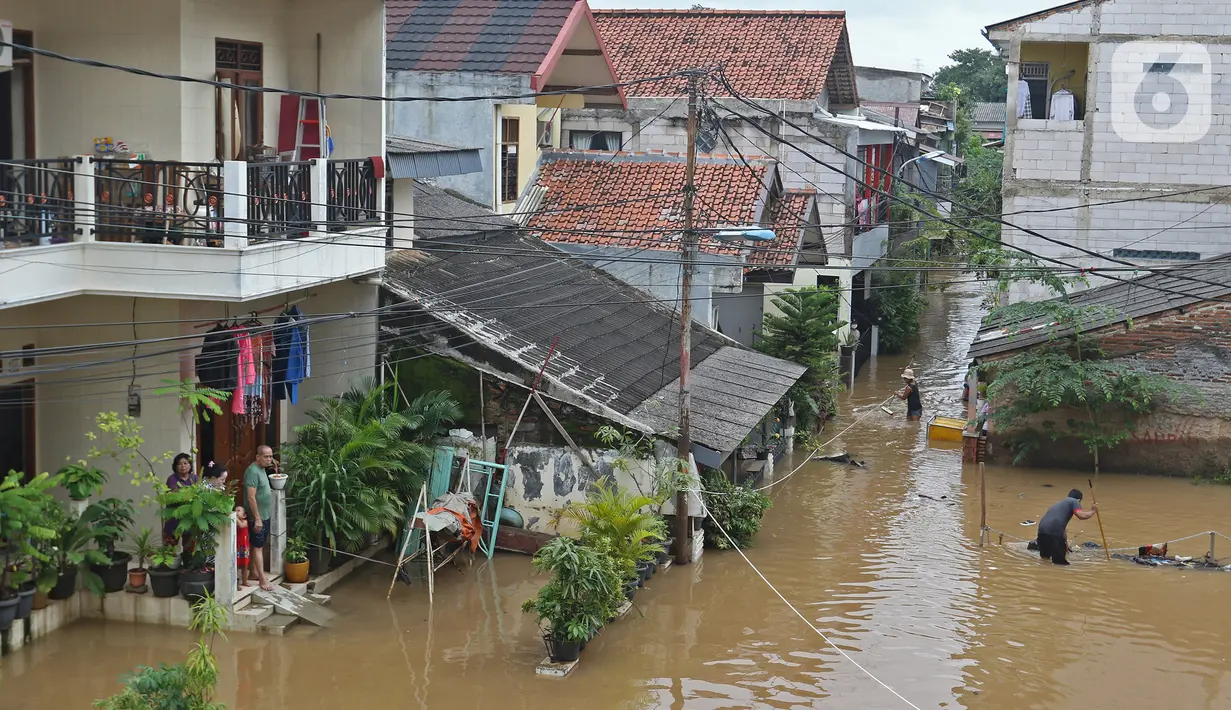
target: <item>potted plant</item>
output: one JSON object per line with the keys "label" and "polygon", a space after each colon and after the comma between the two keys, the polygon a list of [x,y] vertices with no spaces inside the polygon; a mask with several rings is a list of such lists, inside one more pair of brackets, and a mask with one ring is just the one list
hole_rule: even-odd
{"label": "potted plant", "polygon": [[61,484],[67,491],[71,500],[82,501],[86,500],[99,491],[107,479],[107,473],[96,467],[89,466],[83,461],[74,464],[70,464],[61,469],[58,474],[61,480]]}
{"label": "potted plant", "polygon": [[116,548],[127,529],[134,523],[134,509],[131,501],[114,498],[107,498],[91,504],[83,515],[83,519],[94,527],[97,543],[107,558],[107,562],[102,564],[91,563],[90,569],[103,580],[103,592],[108,593],[122,591],[128,579],[128,567],[133,555]]}
{"label": "potted plant", "polygon": [[143,527],[141,531],[132,541],[130,552],[137,560],[137,567],[128,570],[128,581],[131,588],[141,590],[146,586],[148,574],[146,563],[154,555],[158,548],[153,531],[147,527]]}
{"label": "potted plant", "polygon": [[55,535],[51,558],[56,574],[56,581],[47,594],[51,600],[64,600],[72,597],[76,590],[79,575],[84,587],[95,594],[103,594],[103,584],[101,578],[91,570],[91,565],[106,565],[109,561],[103,552],[90,546],[97,542],[96,529],[81,517],[65,514],[57,505],[55,520]]}
{"label": "potted plant", "polygon": [[229,522],[233,507],[233,499],[228,493],[199,486],[187,486],[174,491],[165,490],[157,496],[163,518],[176,520],[177,524],[175,531],[176,536],[188,535],[194,542],[192,551],[184,551],[179,579],[181,595],[191,602],[214,592],[214,571],[213,554],[216,548],[218,531]]}
{"label": "potted plant", "polygon": [[306,546],[299,538],[292,537],[287,539],[284,560],[284,572],[285,580],[290,583],[302,583],[307,581],[309,577],[309,559]]}
{"label": "potted plant", "polygon": [[180,570],[177,565],[177,554],[175,548],[171,546],[162,546],[155,549],[149,557],[151,565],[148,571],[151,590],[156,598],[166,598],[173,597],[180,593],[180,587],[179,580]]}
{"label": "potted plant", "polygon": [[45,556],[36,543],[55,537],[55,531],[47,525],[46,511],[50,498],[46,490],[59,482],[44,473],[23,485],[23,474],[11,471],[0,483],[0,540],[2,544],[2,565],[0,569],[0,630],[8,630],[16,618],[26,618],[32,609],[34,592],[32,560]]}
{"label": "potted plant", "polygon": [[548,543],[535,554],[533,564],[537,571],[551,573],[552,577],[539,591],[535,597],[524,602],[522,611],[535,614],[540,625],[545,625],[543,636],[551,660],[557,662],[577,661],[581,645],[592,637],[595,631],[614,615],[624,600],[620,590],[620,576],[612,557],[593,547],[578,544],[571,539],[560,537]]}
{"label": "potted plant", "polygon": [[655,541],[664,538],[666,530],[662,517],[650,510],[657,500],[648,496],[634,495],[620,489],[608,478],[603,478],[594,484],[585,503],[568,505],[561,513],[561,517],[573,521],[580,529],[580,540],[589,546],[599,544],[613,559],[623,581],[642,586],[651,573],[647,570],[646,563],[652,563],[659,549]]}

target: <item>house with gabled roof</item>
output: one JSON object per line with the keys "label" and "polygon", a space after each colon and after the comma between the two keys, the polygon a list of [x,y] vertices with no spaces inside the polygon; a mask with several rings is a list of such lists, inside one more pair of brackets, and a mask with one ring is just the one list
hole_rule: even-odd
{"label": "house with gabled roof", "polygon": [[[394,102],[389,105],[389,132],[430,141],[460,143],[478,148],[482,170],[438,178],[437,183],[497,211],[509,212],[527,183],[542,150],[560,147],[559,115],[564,108],[625,107],[624,90],[613,88],[566,94],[569,89],[618,83],[586,0],[521,0],[512,3],[487,0],[387,0],[386,65],[388,96],[438,99],[491,97],[483,100]],[[551,96],[528,96],[551,91]]]}
{"label": "house with gabled roof", "polygon": [[[732,90],[715,81],[704,82],[698,146],[701,152],[718,152],[748,159],[759,156],[777,160],[783,189],[812,191],[830,268],[796,268],[781,288],[829,285],[843,292],[841,320],[851,321],[853,300],[857,311],[869,276],[864,269],[885,255],[888,245],[889,200],[882,193],[892,191],[891,169],[907,158],[904,142],[915,134],[911,129],[862,117],[845,12],[834,11],[724,10],[595,10],[596,25],[620,81],[636,81],[691,68],[721,68]],[[686,150],[686,84],[675,78],[627,86],[628,106],[565,110],[562,142],[573,149]],[[868,168],[851,155],[877,168]]]}
{"label": "house with gabled roof", "polygon": [[[583,259],[673,308],[679,303],[686,157],[678,153],[564,151],[546,153],[516,212],[525,230],[555,247]],[[695,175],[695,227],[703,230],[692,292],[694,320],[744,344],[752,345],[766,306],[766,284],[789,282],[801,258],[824,266],[828,248],[817,225],[816,193],[785,188],[777,160],[709,154],[698,157]],[[765,245],[714,240],[712,230],[751,226],[775,229],[776,240]]]}

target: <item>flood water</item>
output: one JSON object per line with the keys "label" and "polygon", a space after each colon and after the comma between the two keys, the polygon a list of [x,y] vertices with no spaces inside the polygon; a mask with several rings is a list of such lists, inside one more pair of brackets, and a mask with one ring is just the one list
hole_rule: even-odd
{"label": "flood water", "polygon": [[[867,415],[830,447],[866,462],[866,469],[814,461],[771,491],[774,504],[748,558],[803,615],[861,665],[918,707],[993,710],[1095,708],[1231,708],[1230,573],[1147,568],[1093,554],[1078,554],[1068,569],[1041,562],[1018,545],[978,547],[978,468],[962,466],[958,449],[929,447],[920,424],[885,415],[877,406],[896,386],[907,357],[880,357],[845,396],[843,414],[831,433]],[[532,668],[545,655],[536,627],[518,608],[540,586],[525,557],[511,555],[438,577],[435,607],[428,607],[426,588],[398,585],[386,602],[390,568],[372,564],[333,591],[341,622],[329,630],[298,629],[285,638],[237,634],[215,645],[222,671],[219,699],[232,708],[336,709],[369,707],[496,708],[909,708],[833,649],[778,598],[737,553],[708,551],[700,562],[656,576],[637,598],[638,610],[606,628],[568,679],[536,678]],[[181,661],[195,637],[187,631],[80,621],[2,660],[0,708],[83,708],[118,689],[118,676],[137,665]],[[1133,546],[1220,528],[1230,534],[1231,487],[1199,486],[1183,480],[1105,474],[1097,488],[1110,547]],[[928,410],[958,414],[964,351],[979,318],[977,297],[935,296],[915,358]],[[1022,526],[1087,478],[1079,473],[988,467],[988,525],[1015,536],[1034,537],[1034,527]],[[1074,521],[1068,528],[1074,541],[1099,540],[1097,523]],[[1171,547],[1173,552],[1200,556],[1210,543],[1206,537]],[[1220,556],[1231,556],[1231,542],[1221,540]]]}

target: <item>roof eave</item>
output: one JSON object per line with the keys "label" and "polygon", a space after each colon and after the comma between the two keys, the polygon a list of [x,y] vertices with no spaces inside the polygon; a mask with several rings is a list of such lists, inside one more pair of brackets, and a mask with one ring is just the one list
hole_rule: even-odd
{"label": "roof eave", "polygon": [[[574,6],[548,52],[531,78],[531,89],[536,92],[543,91],[552,72],[560,60],[578,27],[584,22],[588,24],[596,39],[613,85],[620,81],[588,4],[587,0],[579,0]],[[625,87],[619,85],[616,89],[622,108],[628,109]]]}

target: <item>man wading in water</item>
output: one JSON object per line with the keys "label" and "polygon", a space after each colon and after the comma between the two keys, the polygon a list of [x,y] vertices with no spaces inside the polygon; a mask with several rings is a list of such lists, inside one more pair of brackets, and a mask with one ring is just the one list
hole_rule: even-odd
{"label": "man wading in water", "polygon": [[1056,565],[1068,565],[1066,554],[1068,550],[1066,531],[1068,523],[1074,516],[1083,521],[1094,517],[1099,509],[1096,502],[1090,511],[1084,511],[1081,507],[1082,494],[1080,490],[1072,489],[1067,498],[1051,506],[1038,524],[1037,548],[1042,559],[1051,559]]}
{"label": "man wading in water", "polygon": [[915,381],[915,376],[912,368],[908,368],[903,371],[902,378],[906,386],[902,389],[895,393],[895,396],[907,402],[907,419],[913,421],[917,421],[921,419],[922,413],[922,404],[918,386]]}

